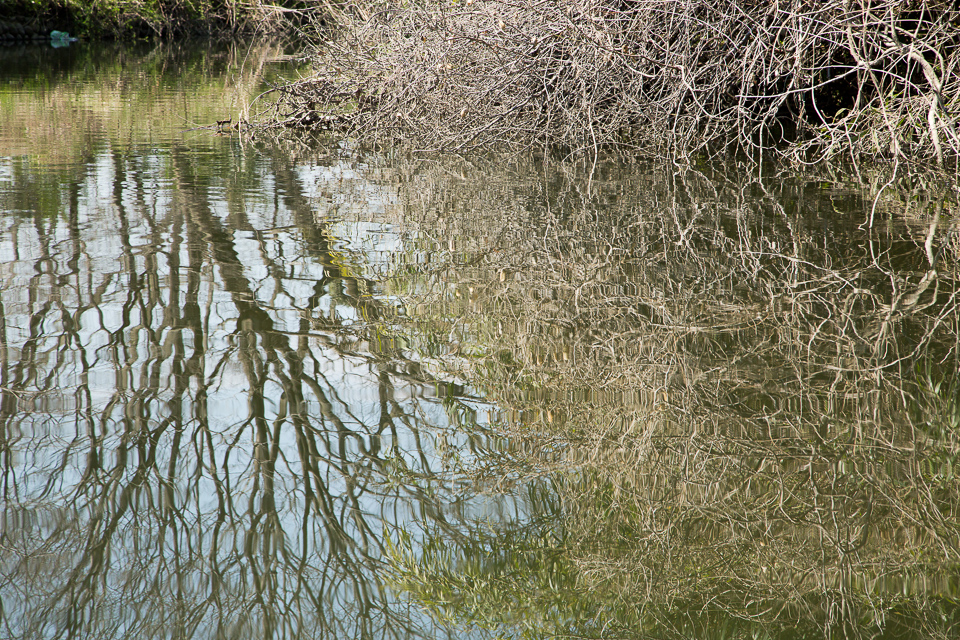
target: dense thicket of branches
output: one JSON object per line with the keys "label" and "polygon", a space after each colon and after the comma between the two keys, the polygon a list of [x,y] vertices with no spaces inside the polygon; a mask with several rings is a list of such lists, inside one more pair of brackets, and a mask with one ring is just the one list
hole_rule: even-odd
{"label": "dense thicket of branches", "polygon": [[453,3],[422,0],[415,2],[360,2],[337,14],[338,32],[316,49],[317,75],[284,87],[276,122],[289,125],[328,126],[368,139],[410,138],[426,148],[462,151],[497,143],[517,147],[558,143],[580,151],[614,143],[641,146],[654,151],[687,154],[705,149],[718,150],[732,142],[753,153],[788,139],[793,157],[805,160],[848,153],[855,158],[887,156],[947,160],[960,152],[954,112],[960,100],[958,53],[960,13],[949,0],[461,0]]}

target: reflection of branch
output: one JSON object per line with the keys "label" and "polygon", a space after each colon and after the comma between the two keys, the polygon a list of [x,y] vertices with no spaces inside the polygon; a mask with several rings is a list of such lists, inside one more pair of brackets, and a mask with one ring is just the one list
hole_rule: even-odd
{"label": "reflection of branch", "polygon": [[[413,400],[396,393],[395,381],[419,385],[431,379],[404,360],[387,340],[373,354],[351,353],[352,342],[375,338],[383,309],[364,282],[334,269],[335,257],[316,230],[306,198],[296,202],[308,247],[305,258],[331,264],[302,313],[300,331],[276,332],[273,310],[259,301],[231,232],[211,214],[201,175],[177,183],[177,208],[149,208],[139,170],[114,159],[114,206],[119,250],[115,270],[101,268],[101,256],[86,255],[88,228],[67,217],[67,254],[53,244],[61,238],[45,217],[33,218],[39,249],[29,303],[15,305],[16,321],[24,325],[17,362],[10,362],[7,297],[0,301],[0,448],[5,495],[15,513],[51,513],[38,540],[5,528],[1,534],[12,585],[26,583],[33,596],[9,605],[28,627],[58,626],[57,616],[69,616],[76,633],[109,636],[118,624],[128,633],[188,635],[230,619],[234,631],[259,626],[259,633],[295,634],[306,628],[334,637],[409,635],[411,621],[389,607],[391,600],[377,576],[383,525],[396,526],[374,507],[391,491],[394,500],[409,501],[422,489],[384,483],[400,443],[425,426]],[[323,372],[329,349],[375,367],[382,411],[371,420],[336,378]],[[333,339],[318,341],[315,317],[329,284],[344,285],[339,302],[359,309],[368,324],[345,328],[330,317],[321,328]],[[220,276],[210,284],[225,291],[236,311],[235,345],[207,350],[218,330],[224,297],[200,290],[206,273]],[[232,411],[218,408],[236,370],[244,371],[250,411],[239,424],[229,423]],[[411,451],[426,467],[405,459],[413,473],[430,472],[429,440]],[[280,292],[287,293],[278,265],[266,250],[260,255]],[[21,438],[18,428],[42,424],[52,438]],[[45,394],[60,403],[32,414],[24,409],[44,401]],[[302,522],[298,549],[291,549],[291,520]],[[172,174],[181,177],[191,170],[174,157]],[[245,458],[247,437],[253,443],[252,460]],[[42,576],[32,569],[45,563]]]}
{"label": "reflection of branch", "polygon": [[[237,312],[237,349],[246,379],[250,412],[237,431],[252,427],[256,480],[253,488],[261,501],[249,519],[257,524],[256,533],[265,545],[269,538],[286,555],[276,513],[275,482],[282,449],[281,437],[289,429],[297,441],[303,496],[303,522],[324,531],[327,548],[322,571],[327,577],[321,583],[324,591],[315,598],[336,600],[344,576],[358,582],[357,593],[364,594],[356,605],[377,610],[389,620],[396,616],[371,595],[381,588],[363,577],[382,542],[379,521],[372,521],[364,500],[380,482],[377,472],[385,463],[378,457],[380,436],[386,425],[365,425],[354,409],[338,395],[337,385],[327,379],[308,341],[313,329],[312,314],[320,299],[312,295],[306,309],[302,309],[301,333],[285,334],[275,330],[273,317],[260,303],[245,273],[245,267],[230,232],[200,205],[187,213],[188,245],[206,247],[201,253],[210,257]],[[335,278],[346,280],[333,266],[335,262],[321,235],[315,232],[315,222],[305,200],[297,200],[295,183],[284,189],[291,207],[300,217],[307,237],[317,241],[307,243],[308,254],[324,263],[329,283]],[[276,591],[256,595],[264,620],[274,620],[274,611],[283,608],[272,599],[279,597],[279,585],[274,585],[268,568],[271,551],[263,547],[255,557],[248,551],[250,567]],[[348,293],[343,302],[355,304],[367,320],[374,331],[380,312],[375,299]],[[260,256],[274,280],[275,292],[284,292],[282,270],[265,251]],[[280,385],[279,407],[271,419],[264,403],[273,384]],[[346,330],[331,320],[321,328],[338,334]],[[391,417],[389,429],[397,430],[394,421],[407,419],[403,409]],[[396,352],[383,350],[376,354],[379,359],[398,357]],[[343,355],[349,355],[337,339],[328,344]],[[198,189],[191,201],[202,204],[206,195]],[[312,417],[306,409],[314,401],[320,413]],[[308,590],[305,575],[296,579]],[[300,340],[296,349],[290,344],[291,338]],[[195,190],[191,183],[183,186],[184,191]],[[369,437],[374,444],[368,448],[363,444]],[[372,624],[372,619],[364,616],[363,625]],[[381,379],[390,373],[384,366]],[[319,518],[307,518],[313,511]],[[322,610],[331,606],[317,603]],[[398,408],[397,400],[387,400]]]}
{"label": "reflection of branch", "polygon": [[[876,203],[890,218],[883,229],[856,229],[852,213],[869,206],[870,197],[839,190],[833,201],[803,198],[805,183],[688,172],[631,179],[612,170],[608,182],[595,181],[593,194],[561,182],[518,214],[487,180],[457,194],[465,212],[494,211],[472,237],[469,214],[446,214],[444,224],[456,231],[461,255],[484,255],[478,264],[452,256],[445,265],[435,260],[405,296],[411,308],[425,289],[437,300],[425,322],[462,327],[477,356],[459,361],[458,373],[482,388],[504,408],[497,428],[512,444],[504,451],[484,452],[475,463],[475,476],[492,490],[549,477],[563,506],[564,543],[554,547],[583,588],[567,601],[569,619],[584,600],[604,612],[609,628],[670,628],[672,611],[699,612],[707,629],[718,611],[728,620],[752,620],[772,632],[791,624],[833,633],[853,621],[881,626],[888,615],[947,636],[933,592],[911,587],[911,575],[934,580],[960,558],[955,512],[959,481],[947,470],[957,463],[956,400],[960,312],[957,262],[943,250],[950,238],[937,222],[948,204],[935,184],[920,184],[912,191],[885,190]],[[482,576],[497,575],[495,563],[466,553],[430,556],[407,574],[415,596],[441,598],[432,588],[456,583],[443,602],[499,602],[495,596],[528,583],[505,577],[506,584],[470,580],[477,562]],[[406,224],[438,229],[430,210],[422,175],[417,206],[404,211]],[[640,621],[623,611],[602,609],[611,600],[643,608]],[[490,237],[510,238],[511,252],[488,253]],[[454,547],[450,534],[437,530],[438,548]],[[497,622],[502,609],[483,609]]]}

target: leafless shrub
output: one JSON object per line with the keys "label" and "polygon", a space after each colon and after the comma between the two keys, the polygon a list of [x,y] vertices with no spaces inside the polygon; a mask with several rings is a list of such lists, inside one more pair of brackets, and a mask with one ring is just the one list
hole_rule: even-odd
{"label": "leafless shrub", "polygon": [[337,35],[316,49],[316,75],[283,87],[273,124],[334,128],[366,140],[409,139],[428,149],[462,151],[494,145],[518,148],[557,143],[577,152],[614,144],[683,155],[706,149],[716,151],[732,143],[753,155],[785,140],[795,143],[787,151],[797,161],[848,154],[852,157],[954,158],[960,149],[954,114],[960,102],[958,11],[946,0],[813,1],[675,0],[472,0],[452,2],[358,3],[337,11]]}

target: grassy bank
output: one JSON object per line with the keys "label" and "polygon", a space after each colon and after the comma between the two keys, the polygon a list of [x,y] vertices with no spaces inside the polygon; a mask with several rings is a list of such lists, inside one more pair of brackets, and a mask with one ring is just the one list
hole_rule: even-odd
{"label": "grassy bank", "polygon": [[275,33],[297,23],[308,8],[316,8],[319,3],[306,0],[19,0],[8,0],[0,5],[0,21],[10,26],[12,38],[28,39],[35,35],[47,35],[52,29],[63,30],[86,38],[109,39],[126,39],[152,37],[170,37],[186,35],[211,35]]}
{"label": "grassy bank", "polygon": [[732,149],[758,157],[776,153],[793,162],[807,163],[829,158],[859,161],[871,158],[954,164],[960,151],[956,122],[960,97],[960,8],[947,0],[791,0],[775,3],[750,0],[644,0],[632,3],[615,0],[424,0],[420,2],[361,2],[339,16],[338,38],[320,45],[317,52],[318,77],[288,87],[283,97],[290,115],[283,124],[335,128],[369,140],[406,139],[426,148],[461,151],[496,145],[520,148],[560,144],[575,152],[590,152],[606,146],[630,147],[660,155],[689,156],[704,151],[714,154]]}

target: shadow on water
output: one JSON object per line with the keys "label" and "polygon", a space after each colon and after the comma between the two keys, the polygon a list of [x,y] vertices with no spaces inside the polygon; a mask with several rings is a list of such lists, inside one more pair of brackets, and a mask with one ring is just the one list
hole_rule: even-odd
{"label": "shadow on water", "polygon": [[260,60],[231,76],[232,98],[205,57],[152,55],[102,71],[98,84],[68,75],[52,91],[4,89],[11,106],[1,129],[43,130],[31,114],[46,108],[57,122],[99,123],[36,136],[33,152],[8,137],[0,148],[0,222],[0,625],[3,637],[342,638],[492,637],[954,637],[958,620],[958,272],[957,199],[944,185],[905,178],[883,192],[884,175],[809,174],[761,179],[734,166],[676,169],[609,161],[589,173],[536,158],[419,159],[358,152],[340,140],[318,147],[183,130],[183,120],[206,122],[258,91],[273,52],[224,54],[233,62]]}

